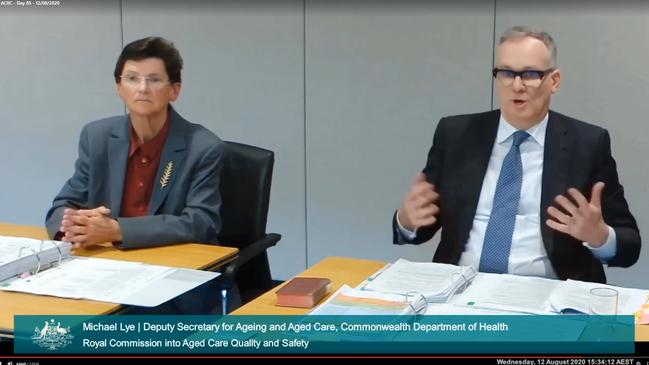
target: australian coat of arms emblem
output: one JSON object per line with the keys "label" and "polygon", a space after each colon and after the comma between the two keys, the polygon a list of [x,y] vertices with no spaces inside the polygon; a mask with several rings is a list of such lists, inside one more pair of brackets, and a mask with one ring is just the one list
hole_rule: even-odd
{"label": "australian coat of arms emblem", "polygon": [[57,350],[65,347],[71,343],[74,337],[70,332],[70,327],[63,328],[60,322],[56,322],[53,318],[48,321],[44,321],[44,325],[40,329],[37,325],[31,338],[33,343],[49,350]]}

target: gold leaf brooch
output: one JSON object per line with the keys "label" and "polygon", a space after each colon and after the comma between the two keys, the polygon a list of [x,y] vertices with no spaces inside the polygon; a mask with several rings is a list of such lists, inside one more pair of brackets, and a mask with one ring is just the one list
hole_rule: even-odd
{"label": "gold leaf brooch", "polygon": [[161,188],[164,189],[168,184],[173,171],[173,163],[171,160],[166,166],[164,171],[160,180]]}

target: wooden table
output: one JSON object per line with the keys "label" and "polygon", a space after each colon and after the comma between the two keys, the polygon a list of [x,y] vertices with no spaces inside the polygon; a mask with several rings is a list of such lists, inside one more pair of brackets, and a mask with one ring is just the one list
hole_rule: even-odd
{"label": "wooden table", "polygon": [[[89,249],[74,249],[72,254],[79,256],[141,262],[150,264],[174,267],[207,270],[213,270],[234,259],[238,252],[238,248],[191,243],[124,251],[118,250],[109,243]],[[42,315],[47,314],[70,315],[98,315],[118,312],[122,306],[118,304],[85,300],[70,299],[11,292],[0,291],[0,337],[12,337],[14,325],[14,315]],[[0,235],[26,237],[40,239],[49,239],[45,227],[39,227],[0,223]]]}
{"label": "wooden table", "polygon": [[[339,257],[328,257],[296,276],[301,277],[322,277],[329,278],[332,282],[332,289],[329,295],[334,292],[344,284],[354,287],[364,281],[372,274],[386,265],[386,262],[380,261]],[[282,307],[276,306],[276,291],[281,287],[276,287],[252,301],[232,312],[232,314],[239,315],[300,315],[308,313],[309,309]],[[649,325],[637,325],[635,337],[636,342],[645,342],[649,341]]]}

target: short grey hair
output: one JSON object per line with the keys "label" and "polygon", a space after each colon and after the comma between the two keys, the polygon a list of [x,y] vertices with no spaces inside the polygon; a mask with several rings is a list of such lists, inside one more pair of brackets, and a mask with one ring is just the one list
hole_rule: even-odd
{"label": "short grey hair", "polygon": [[527,26],[513,26],[504,32],[499,41],[498,46],[509,40],[520,38],[529,37],[537,39],[543,42],[550,51],[550,57],[551,63],[550,67],[555,68],[557,64],[557,47],[552,37],[547,32]]}

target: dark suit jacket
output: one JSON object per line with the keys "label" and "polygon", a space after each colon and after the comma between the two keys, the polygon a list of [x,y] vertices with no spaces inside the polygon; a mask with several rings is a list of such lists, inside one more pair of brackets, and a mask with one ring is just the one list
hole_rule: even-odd
{"label": "dark suit jacket", "polygon": [[[89,123],[82,130],[79,143],[79,155],[73,176],[68,180],[55,198],[46,216],[46,224],[49,235],[53,237],[58,233],[64,208],[71,201],[83,206],[94,208],[103,205],[111,209],[113,215],[119,222],[124,239],[117,247],[127,249],[185,242],[217,243],[217,235],[221,229],[219,183],[225,145],[218,137],[200,125],[190,123],[170,108],[170,129],[162,154],[147,216],[126,218],[119,216],[121,207],[130,142],[129,131],[131,127],[129,115],[117,116]],[[169,162],[172,166],[167,185],[163,187],[160,181]]]}
{"label": "dark suit jacket", "polygon": [[[636,222],[629,210],[622,187],[619,182],[615,162],[611,154],[609,134],[605,129],[550,111],[545,138],[540,215],[542,237],[548,256],[559,278],[599,282],[606,282],[603,266],[581,242],[565,234],[550,229],[545,223],[548,216],[546,209],[552,204],[555,196],[567,193],[568,188],[575,187],[589,199],[593,185],[600,180],[606,184],[602,198],[603,219],[615,230],[617,238],[617,252],[607,265],[627,267],[636,262],[639,256],[641,240]],[[418,229],[416,238],[411,241],[406,240],[399,232],[396,225],[396,213],[393,219],[394,244],[410,243],[417,244],[428,241],[441,227],[442,231],[441,241],[432,261],[457,264],[468,239],[498,127],[500,110],[442,118],[437,127],[424,172],[428,181],[435,185],[437,191],[440,195],[438,220],[434,225]]]}

